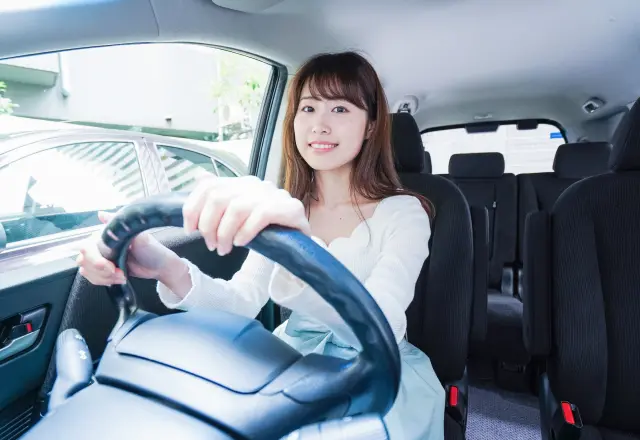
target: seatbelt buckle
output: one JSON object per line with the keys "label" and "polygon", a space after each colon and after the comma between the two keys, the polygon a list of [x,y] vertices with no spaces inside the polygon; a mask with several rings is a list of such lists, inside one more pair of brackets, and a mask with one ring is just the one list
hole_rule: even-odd
{"label": "seatbelt buckle", "polygon": [[580,438],[583,424],[579,410],[577,406],[567,401],[561,401],[553,416],[552,425],[552,430],[556,440],[576,440]]}
{"label": "seatbelt buckle", "polygon": [[448,385],[445,387],[446,395],[446,412],[457,422],[463,425],[466,424],[466,415],[467,411],[466,398],[460,388],[456,385]]}

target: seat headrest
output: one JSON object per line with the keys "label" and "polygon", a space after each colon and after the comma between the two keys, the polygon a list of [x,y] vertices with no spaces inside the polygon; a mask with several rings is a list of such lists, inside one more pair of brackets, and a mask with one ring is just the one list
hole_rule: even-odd
{"label": "seat headrest", "polygon": [[612,171],[623,171],[640,170],[640,97],[633,106],[620,122],[611,141],[612,149],[609,161],[609,169]]}
{"label": "seat headrest", "polygon": [[456,154],[452,155],[449,162],[449,175],[453,178],[491,178],[500,177],[504,174],[505,166],[504,156],[500,153],[496,152],[487,152],[483,153],[478,153]]}
{"label": "seat headrest", "polygon": [[424,164],[422,172],[424,174],[432,174],[432,164],[431,157],[429,152],[425,150],[424,153]]}
{"label": "seat headrest", "polygon": [[559,146],[556,152],[553,164],[553,171],[559,177],[573,179],[579,179],[603,173],[607,171],[607,165],[611,149],[609,143],[605,142],[584,142],[582,143],[568,143]]}
{"label": "seat headrest", "polygon": [[420,173],[423,171],[425,155],[422,140],[419,129],[412,115],[405,113],[393,113],[391,116],[391,140],[396,162],[396,168],[398,172],[411,173]]}

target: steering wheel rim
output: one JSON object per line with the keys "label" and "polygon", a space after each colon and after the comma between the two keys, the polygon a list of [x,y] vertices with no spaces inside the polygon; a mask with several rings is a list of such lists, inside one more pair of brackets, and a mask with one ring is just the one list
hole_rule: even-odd
{"label": "steering wheel rim", "polygon": [[[366,374],[373,378],[387,378],[386,383],[378,383],[369,387],[373,390],[371,409],[385,415],[395,400],[399,389],[401,369],[399,351],[391,328],[382,311],[361,282],[341,263],[327,251],[301,232],[293,229],[271,225],[259,233],[246,247],[261,254],[280,265],[308,284],[330,304],[351,328],[361,345],[362,350],[350,365],[354,374]],[[148,229],[171,226],[183,227],[182,208],[188,194],[176,192],[151,196],[133,203],[121,209],[105,227],[98,245],[101,254],[119,267],[127,277],[126,261],[130,242],[140,233]],[[113,285],[107,290],[119,313],[117,328],[124,324],[138,309],[136,294],[129,281],[123,285]]]}

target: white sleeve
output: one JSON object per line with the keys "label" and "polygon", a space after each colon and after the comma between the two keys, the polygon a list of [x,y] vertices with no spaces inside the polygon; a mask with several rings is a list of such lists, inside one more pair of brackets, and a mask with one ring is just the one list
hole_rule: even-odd
{"label": "white sleeve", "polygon": [[268,285],[274,267],[274,263],[257,252],[249,251],[248,255],[239,271],[229,280],[213,278],[203,273],[199,268],[189,261],[184,259],[188,266],[192,284],[192,288],[183,299],[174,294],[164,283],[158,282],[157,289],[161,301],[167,308],[184,310],[197,309],[213,309],[227,311],[252,318],[255,318],[267,302],[269,298]]}
{"label": "white sleeve", "polygon": [[[413,196],[408,203],[404,198],[402,205],[394,209],[389,209],[381,250],[369,277],[363,283],[385,315],[398,343],[405,336],[407,324],[406,311],[413,299],[417,280],[424,263],[429,254],[429,239],[431,234],[429,217],[419,201]],[[271,280],[271,296],[274,301],[283,306],[315,318],[332,330],[341,340],[359,349],[360,345],[349,327],[338,314],[323,298],[307,285],[299,280],[296,284],[291,282],[293,275],[277,264]]]}

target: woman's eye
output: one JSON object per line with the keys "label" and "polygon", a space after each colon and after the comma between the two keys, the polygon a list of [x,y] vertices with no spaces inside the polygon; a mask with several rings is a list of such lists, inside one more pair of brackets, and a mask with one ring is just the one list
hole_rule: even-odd
{"label": "woman's eye", "polygon": [[342,106],[337,106],[339,107],[336,107],[332,110],[338,113],[342,113],[347,112],[347,110],[346,108]]}
{"label": "woman's eye", "polygon": [[310,106],[303,106],[301,109],[302,112],[312,112],[313,110],[314,109]]}

